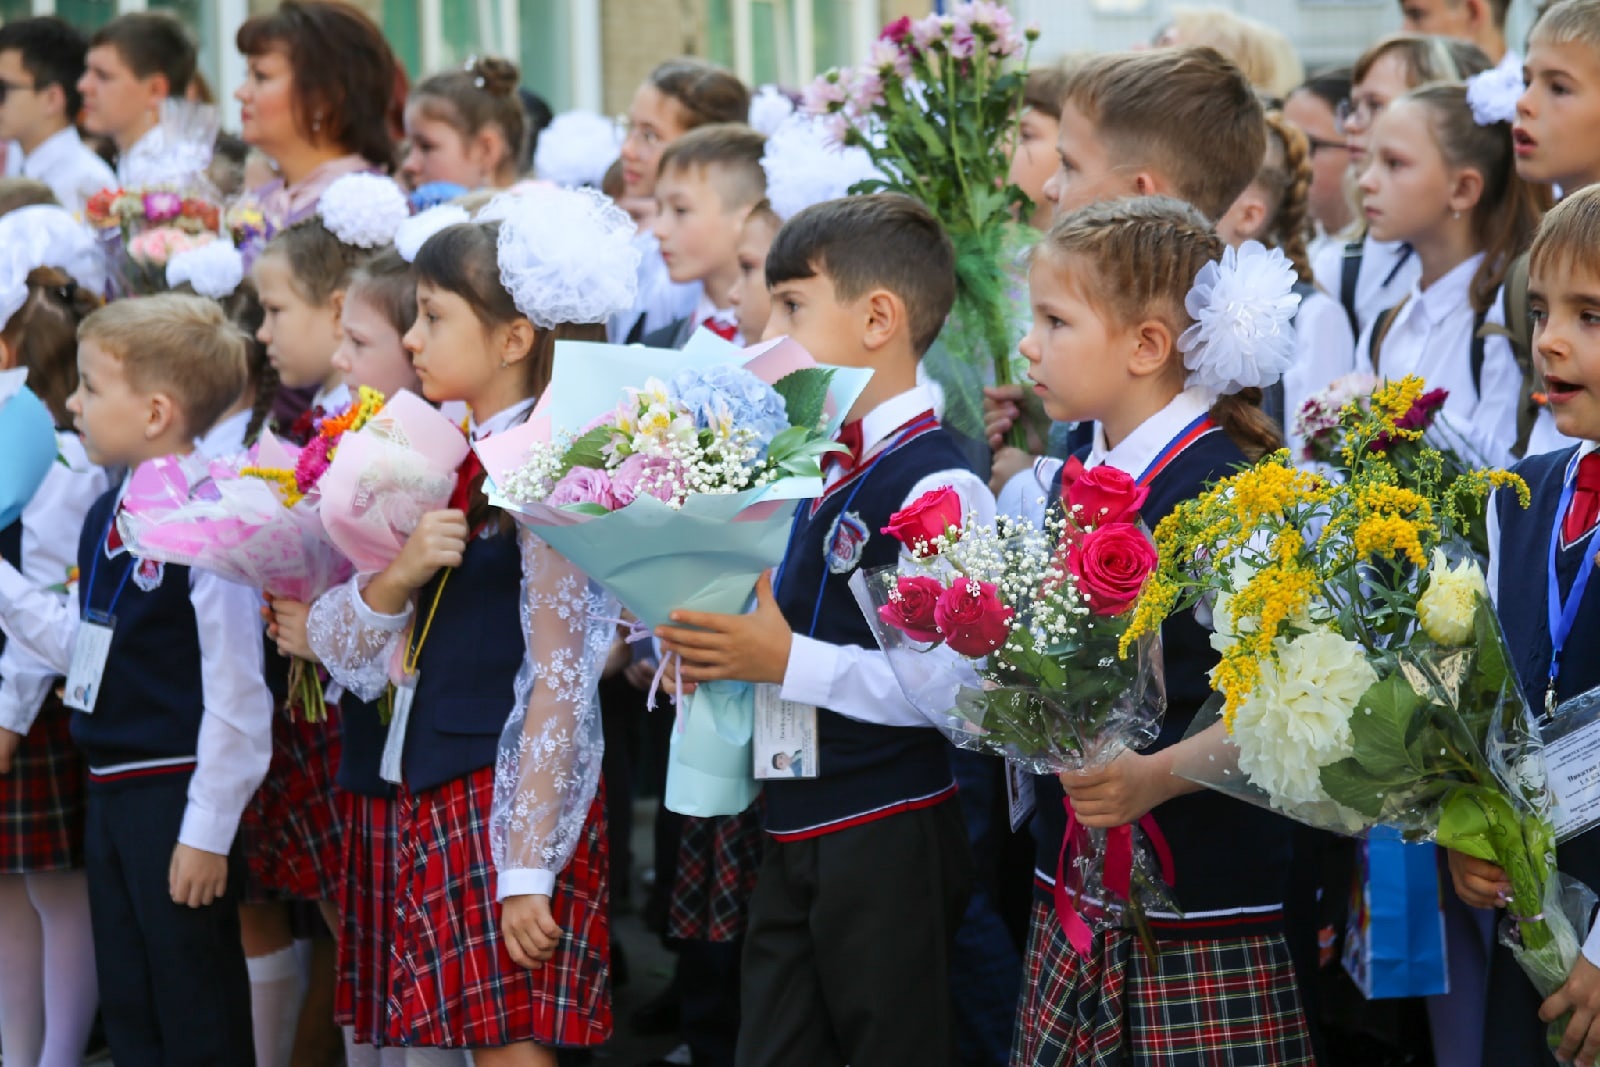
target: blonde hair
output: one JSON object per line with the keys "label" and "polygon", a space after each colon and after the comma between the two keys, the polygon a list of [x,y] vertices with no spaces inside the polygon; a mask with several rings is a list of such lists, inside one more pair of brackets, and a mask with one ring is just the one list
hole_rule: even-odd
{"label": "blonde hair", "polygon": [[1304,80],[1304,67],[1288,38],[1278,30],[1259,21],[1220,7],[1191,8],[1178,7],[1173,9],[1169,27],[1181,44],[1211,46],[1234,63],[1257,90],[1280,101]]}
{"label": "blonde hair", "polygon": [[59,202],[50,187],[41,181],[22,177],[0,177],[0,216],[26,206],[59,206]]}
{"label": "blonde hair", "polygon": [[742,123],[721,123],[697,127],[675,140],[663,150],[658,166],[658,175],[700,173],[715,187],[724,207],[731,209],[754,206],[766,197],[766,173],[761,163],[766,141],[764,135]]}
{"label": "blonde hair", "polygon": [[178,293],[167,293],[134,299],[116,301],[88,315],[78,329],[78,342],[90,342],[122,364],[129,383],[141,391],[163,391],[176,401],[187,435],[197,437],[205,433],[241,396],[247,384],[246,339],[215,301]]}
{"label": "blonde hair", "polygon": [[1600,279],[1600,185],[1592,185],[1574,192],[1562,199],[1543,218],[1533,239],[1529,256],[1529,275],[1582,272],[1593,278]]}
{"label": "blonde hair", "polygon": [[1562,0],[1548,6],[1539,17],[1529,34],[1529,45],[1536,43],[1555,45],[1576,43],[1600,52],[1600,0]]}
{"label": "blonde hair", "polygon": [[1406,68],[1408,88],[1432,82],[1460,82],[1493,66],[1487,55],[1474,44],[1440,36],[1410,33],[1395,33],[1379,39],[1362,54],[1352,69],[1352,85],[1360,85],[1380,58],[1392,53],[1397,55]]}

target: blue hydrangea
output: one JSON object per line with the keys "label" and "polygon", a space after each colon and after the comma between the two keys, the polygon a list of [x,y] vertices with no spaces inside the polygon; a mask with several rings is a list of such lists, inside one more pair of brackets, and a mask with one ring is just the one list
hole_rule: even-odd
{"label": "blue hydrangea", "polygon": [[696,414],[698,428],[709,428],[726,412],[734,426],[753,431],[757,436],[764,455],[767,442],[790,425],[783,399],[774,389],[751,372],[733,364],[723,364],[706,368],[681,371],[668,382],[669,393]]}

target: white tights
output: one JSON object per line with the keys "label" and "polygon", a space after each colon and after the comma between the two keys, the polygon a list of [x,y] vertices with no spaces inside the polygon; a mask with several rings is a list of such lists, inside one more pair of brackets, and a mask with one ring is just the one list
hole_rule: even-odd
{"label": "white tights", "polygon": [[346,1067],[470,1067],[470,1053],[461,1050],[434,1048],[411,1048],[389,1047],[379,1048],[354,1042],[352,1027],[343,1027],[346,1053]]}
{"label": "white tights", "polygon": [[0,875],[0,998],[0,1045],[4,1048],[5,1067],[79,1067],[98,1003],[98,993],[86,878],[82,870]]}

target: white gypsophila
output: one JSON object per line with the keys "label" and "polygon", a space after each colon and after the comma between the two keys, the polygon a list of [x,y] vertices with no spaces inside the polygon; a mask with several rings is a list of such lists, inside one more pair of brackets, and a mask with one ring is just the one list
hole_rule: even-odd
{"label": "white gypsophila", "polygon": [[833,140],[822,122],[810,116],[795,114],[768,138],[761,162],[767,178],[767,197],[777,215],[786,221],[805,207],[846,196],[854,185],[864,180],[884,178],[865,149],[840,145]]}
{"label": "white gypsophila", "polygon": [[1225,396],[1249,387],[1263,388],[1277,381],[1292,362],[1296,342],[1292,325],[1301,297],[1292,291],[1297,277],[1282,250],[1266,248],[1257,241],[1246,241],[1238,248],[1225,249],[1221,259],[1202,266],[1186,298],[1186,310],[1195,323],[1183,332],[1178,343],[1188,374],[1187,385],[1205,387]]}
{"label": "white gypsophila", "polygon": [[423,245],[434,235],[451,226],[471,222],[471,217],[465,209],[458,205],[448,203],[436,205],[402,221],[395,231],[393,240],[397,253],[408,263],[414,262]]}
{"label": "white gypsophila", "polygon": [[1441,645],[1452,647],[1464,645],[1473,637],[1478,600],[1489,596],[1484,574],[1474,559],[1464,559],[1451,569],[1443,552],[1435,547],[1427,573],[1428,585],[1417,601],[1418,619],[1424,632]]}
{"label": "white gypsophila", "polygon": [[390,178],[370,173],[352,173],[340,177],[329,186],[318,201],[318,213],[326,228],[344,244],[367,249],[375,249],[391,242],[400,224],[410,217],[409,203],[403,190]]}
{"label": "white gypsophila", "polygon": [[534,173],[540,178],[564,187],[600,186],[609,167],[618,159],[622,142],[621,131],[615,121],[590,111],[574,110],[558,114],[539,135],[534,157]]}
{"label": "white gypsophila", "polygon": [[1262,662],[1260,679],[1236,712],[1230,733],[1238,748],[1240,770],[1279,807],[1330,802],[1320,782],[1321,768],[1353,755],[1354,736],[1350,721],[1362,696],[1379,679],[1362,645],[1329,630],[1319,629],[1288,639],[1276,640],[1276,658]]}
{"label": "white gypsophila", "polygon": [[198,295],[216,300],[231,296],[243,281],[245,270],[242,254],[227,239],[217,239],[195,248],[175,253],[166,265],[166,282],[174,288],[187,282]]}
{"label": "white gypsophila", "polygon": [[637,298],[640,250],[632,243],[637,227],[627,214],[596,190],[540,186],[498,196],[478,215],[479,220],[500,222],[497,250],[501,281],[521,313],[542,330],[564,324],[603,323],[612,315],[633,307]]}
{"label": "white gypsophila", "polygon": [[794,102],[775,85],[768,84],[760,87],[751,100],[748,112],[748,124],[766,137],[772,137],[796,111]]}
{"label": "white gypsophila", "polygon": [[1502,65],[1482,71],[1467,80],[1466,98],[1476,123],[1482,126],[1514,122],[1517,117],[1517,105],[1526,88],[1521,71],[1508,69]]}

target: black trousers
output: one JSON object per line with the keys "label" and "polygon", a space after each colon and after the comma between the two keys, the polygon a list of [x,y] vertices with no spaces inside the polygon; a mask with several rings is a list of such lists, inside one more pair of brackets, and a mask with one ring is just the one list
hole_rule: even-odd
{"label": "black trousers", "polygon": [[742,1018],[736,1060],[738,1067],[953,1067],[957,1064],[949,981],[952,947],[973,883],[973,867],[960,805],[954,800],[801,841],[769,844],[752,902],[743,960]]}
{"label": "black trousers", "polygon": [[88,796],[86,827],[86,863],[102,1013],[112,1054],[118,1067],[172,1067],[176,1065],[254,1067],[248,975],[241,941],[236,896],[244,872],[237,854],[230,858],[227,892],[210,906],[194,909],[172,902],[169,887],[169,867],[187,802],[187,774],[146,778],[122,787],[91,785]]}

